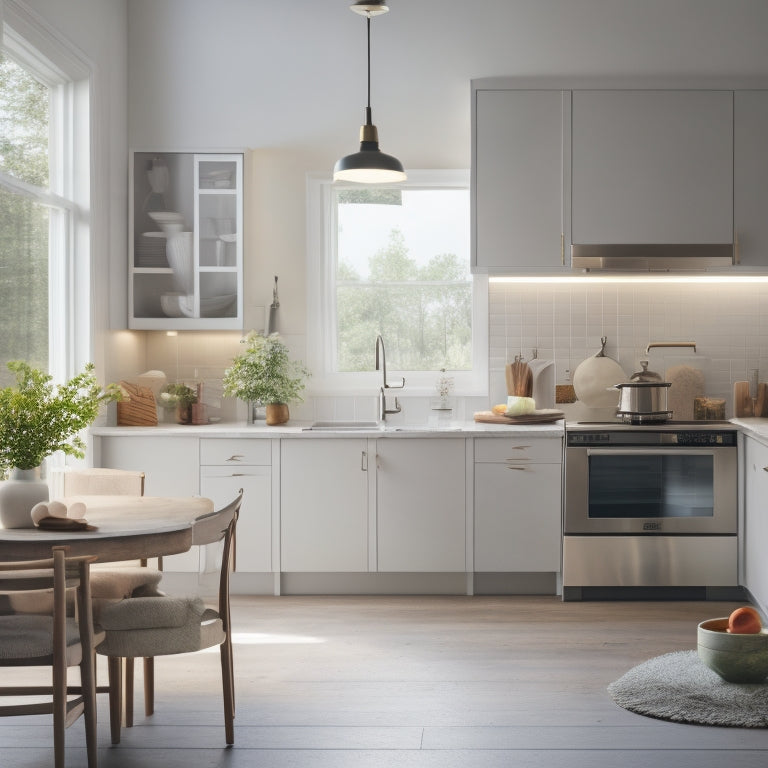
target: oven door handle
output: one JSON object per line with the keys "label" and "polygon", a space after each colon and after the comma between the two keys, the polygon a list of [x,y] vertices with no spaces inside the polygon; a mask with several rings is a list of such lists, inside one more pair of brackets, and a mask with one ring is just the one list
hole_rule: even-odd
{"label": "oven door handle", "polygon": [[703,446],[701,448],[677,446],[662,445],[651,448],[638,448],[626,447],[604,448],[586,448],[587,456],[618,456],[622,455],[639,456],[657,456],[672,453],[676,455],[691,455],[714,454],[714,448]]}

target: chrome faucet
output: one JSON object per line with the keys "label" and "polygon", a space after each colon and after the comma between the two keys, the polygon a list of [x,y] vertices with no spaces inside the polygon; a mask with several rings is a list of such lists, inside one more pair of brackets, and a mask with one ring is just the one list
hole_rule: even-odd
{"label": "chrome faucet", "polygon": [[375,369],[382,371],[382,379],[383,383],[380,388],[379,401],[379,421],[384,421],[387,414],[391,414],[398,413],[402,410],[397,397],[395,397],[395,405],[394,409],[388,409],[386,402],[385,389],[392,388],[403,388],[405,384],[405,380],[402,376],[399,383],[392,384],[388,382],[386,368],[386,358],[383,337],[379,334],[376,339],[375,350]]}

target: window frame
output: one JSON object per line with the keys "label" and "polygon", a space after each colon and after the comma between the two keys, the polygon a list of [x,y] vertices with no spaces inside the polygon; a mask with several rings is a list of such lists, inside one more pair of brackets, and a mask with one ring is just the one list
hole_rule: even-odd
{"label": "window frame", "polygon": [[0,24],[0,47],[5,55],[32,74],[50,89],[49,188],[45,190],[0,172],[0,182],[13,194],[22,195],[50,209],[49,240],[49,372],[56,382],[68,379],[92,358],[91,319],[91,229],[88,211],[90,196],[90,166],[91,65],[43,22],[15,0],[4,0]]}
{"label": "window frame", "polygon": [[[335,352],[335,327],[334,277],[336,218],[332,192],[336,189],[369,187],[378,189],[387,188],[454,188],[469,189],[470,178],[468,170],[408,170],[408,181],[390,185],[358,185],[334,182],[325,174],[309,174],[307,178],[308,213],[307,240],[307,364],[314,373],[310,382],[312,392],[319,394],[369,394],[380,385],[381,372],[341,372],[334,370]],[[488,284],[486,275],[472,274],[472,338],[473,362],[471,371],[447,371],[454,380],[454,396],[487,395],[488,379]],[[388,376],[394,379],[405,375],[406,388],[397,392],[399,397],[433,395],[438,375],[437,371],[399,371],[388,367]],[[371,338],[371,361],[374,357],[375,339]]]}

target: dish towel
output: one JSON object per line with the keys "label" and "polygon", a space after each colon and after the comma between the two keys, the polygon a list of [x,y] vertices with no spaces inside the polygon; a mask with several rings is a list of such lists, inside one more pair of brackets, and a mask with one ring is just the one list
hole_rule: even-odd
{"label": "dish towel", "polygon": [[42,519],[49,518],[61,518],[84,519],[86,511],[86,505],[82,502],[73,502],[68,506],[62,501],[55,501],[41,502],[32,507],[31,514],[32,520],[35,526],[39,526]]}

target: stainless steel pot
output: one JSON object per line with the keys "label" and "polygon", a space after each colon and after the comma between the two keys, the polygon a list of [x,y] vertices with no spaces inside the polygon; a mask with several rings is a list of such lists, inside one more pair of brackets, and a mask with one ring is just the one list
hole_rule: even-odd
{"label": "stainless steel pot", "polygon": [[667,398],[670,382],[650,381],[634,381],[615,385],[620,394],[617,416],[624,420],[638,423],[667,421],[671,416],[671,412],[667,410]]}

